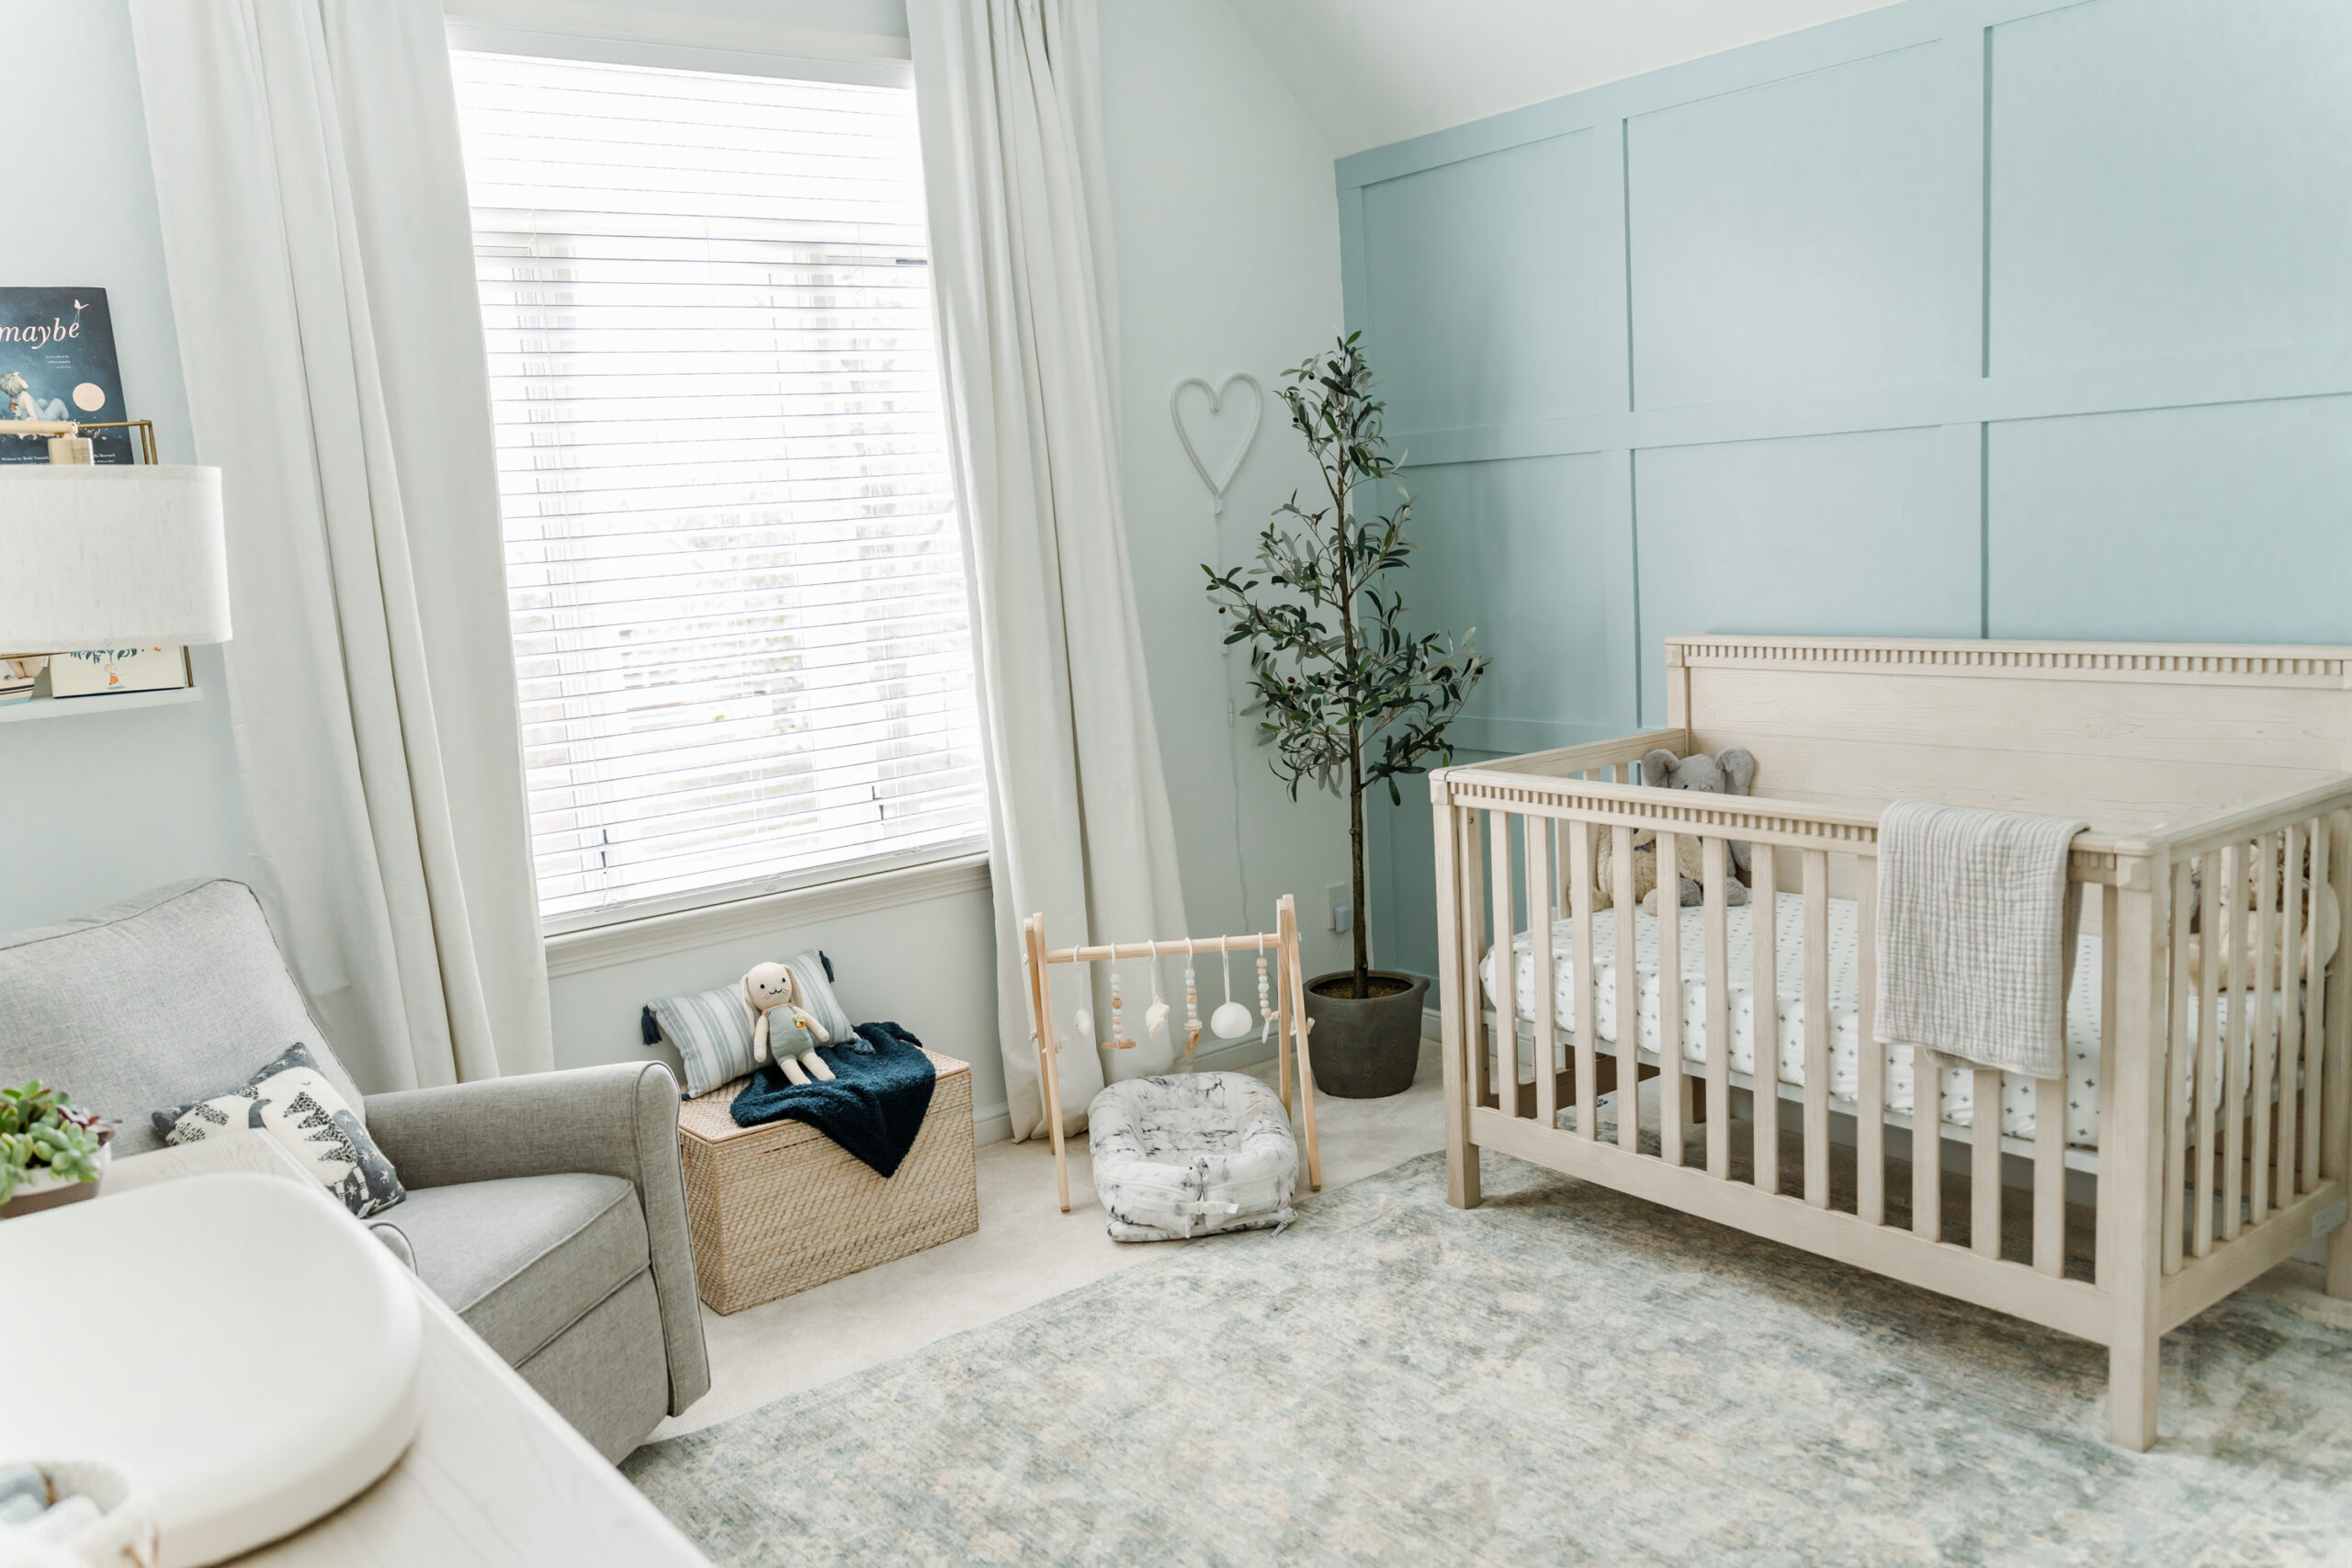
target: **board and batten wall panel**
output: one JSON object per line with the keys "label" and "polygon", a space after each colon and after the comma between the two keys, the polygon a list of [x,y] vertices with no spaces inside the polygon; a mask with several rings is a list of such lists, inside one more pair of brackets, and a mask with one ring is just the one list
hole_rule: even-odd
{"label": "board and batten wall panel", "polygon": [[1961,352],[1973,369],[1975,344],[1951,310],[1953,259],[1946,187],[1961,128],[1948,103],[1951,77],[1939,43],[1926,44],[1629,118],[1625,132],[1634,406],[1646,410],[1899,384],[1951,373]]}
{"label": "board and batten wall panel", "polygon": [[[2352,6],[2336,0],[1913,0],[1341,160],[1337,164],[1347,312],[1386,384],[1389,434],[1417,497],[1412,612],[1424,625],[1471,627],[1498,663],[1458,729],[1459,761],[1567,743],[1663,720],[1662,637],[1710,631],[2324,642],[2352,637]],[[1435,964],[1426,790],[1376,807],[1371,921],[1385,963],[1429,973]]]}

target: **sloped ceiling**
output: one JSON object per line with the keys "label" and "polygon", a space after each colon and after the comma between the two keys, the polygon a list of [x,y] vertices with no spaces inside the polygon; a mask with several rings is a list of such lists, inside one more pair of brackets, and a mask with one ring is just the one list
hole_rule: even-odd
{"label": "sloped ceiling", "polygon": [[1232,0],[1234,10],[1333,148],[1341,156],[1871,9],[1891,0]]}

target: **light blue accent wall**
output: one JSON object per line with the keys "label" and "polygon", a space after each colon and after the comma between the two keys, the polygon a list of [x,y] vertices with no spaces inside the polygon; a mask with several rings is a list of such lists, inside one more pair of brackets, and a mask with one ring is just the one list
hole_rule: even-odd
{"label": "light blue accent wall", "polygon": [[[1337,165],[1347,313],[1387,385],[1389,433],[1418,500],[1412,606],[1428,626],[1474,626],[1497,665],[1456,731],[1460,761],[1619,733],[1665,719],[1660,638],[1671,633],[1766,632],[2266,641],[2352,641],[2352,6],[2336,0],[1912,0],[1907,3],[1340,160]],[[1371,924],[1384,962],[1429,973],[1436,961],[1427,790],[1378,808]]]}

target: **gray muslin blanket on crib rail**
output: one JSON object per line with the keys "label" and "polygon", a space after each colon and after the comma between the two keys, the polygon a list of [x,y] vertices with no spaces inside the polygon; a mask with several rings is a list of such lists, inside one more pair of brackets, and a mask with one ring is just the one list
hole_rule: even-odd
{"label": "gray muslin blanket on crib rail", "polygon": [[2065,1077],[2064,1004],[2075,946],[2080,896],[2066,875],[2071,841],[2088,823],[1901,799],[1884,809],[1879,827],[1876,1033],[1880,1043],[1915,1044],[1951,1059],[1943,1065],[1982,1066],[2043,1078]]}

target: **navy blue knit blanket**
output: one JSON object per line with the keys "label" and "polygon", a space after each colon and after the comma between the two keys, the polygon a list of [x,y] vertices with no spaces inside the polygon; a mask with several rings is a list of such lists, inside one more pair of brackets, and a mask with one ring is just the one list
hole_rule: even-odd
{"label": "navy blue knit blanket", "polygon": [[817,1128],[885,1178],[893,1176],[918,1136],[935,1088],[935,1069],[918,1041],[894,1022],[856,1024],[855,1031],[872,1052],[819,1046],[819,1054],[836,1077],[797,1086],[789,1083],[775,1060],[760,1067],[730,1103],[733,1120],[744,1128],[789,1118]]}

